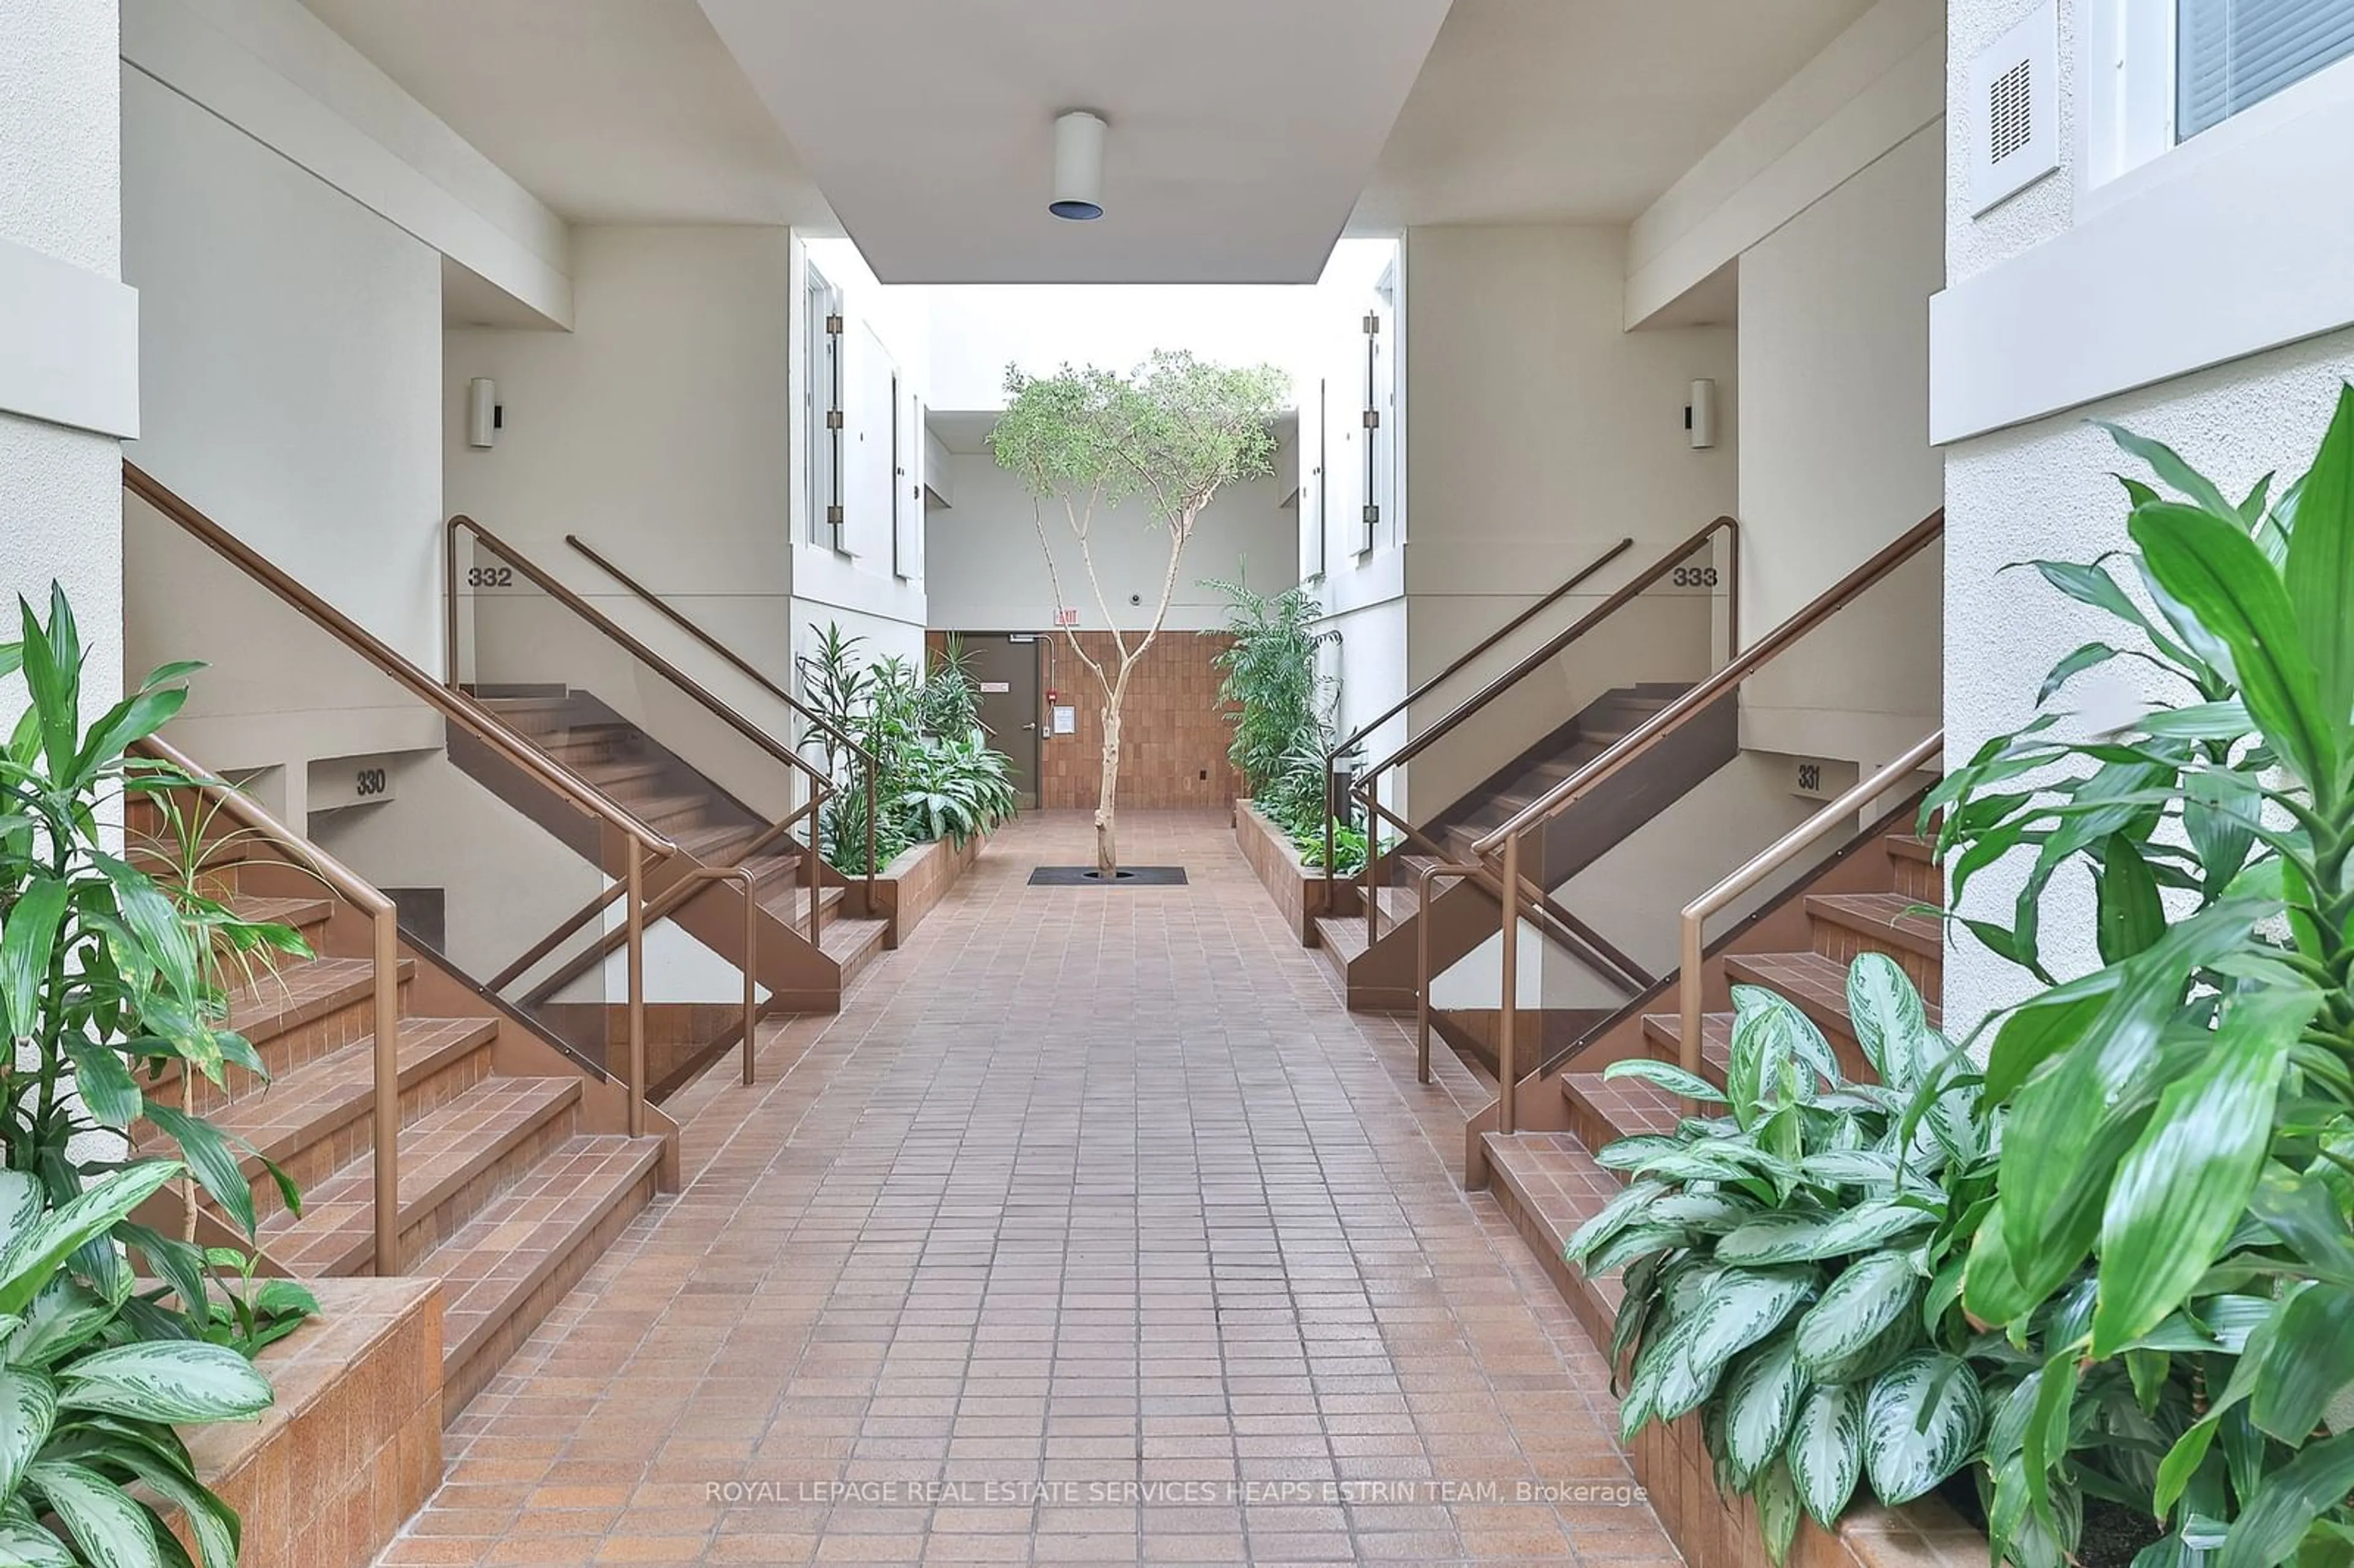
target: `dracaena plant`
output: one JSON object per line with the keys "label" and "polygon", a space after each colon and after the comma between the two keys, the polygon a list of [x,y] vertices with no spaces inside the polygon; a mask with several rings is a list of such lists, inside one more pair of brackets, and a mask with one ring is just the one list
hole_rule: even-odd
{"label": "dracaena plant", "polygon": [[[192,664],[167,666],[86,725],[82,715],[82,646],[66,595],[53,588],[48,622],[20,600],[21,639],[0,646],[0,677],[21,675],[22,716],[0,758],[0,1007],[14,1050],[0,1059],[0,1165],[37,1176],[54,1202],[66,1202],[90,1180],[116,1167],[133,1140],[174,1145],[225,1213],[251,1234],[255,1205],[238,1149],[209,1122],[176,1105],[158,1087],[170,1074],[221,1081],[229,1066],[266,1076],[254,1048],[229,1026],[228,986],[286,956],[308,956],[301,938],[284,926],[247,920],[208,892],[200,862],[206,832],[183,812],[192,780],[173,768],[128,755],[181,708]],[[111,851],[101,817],[126,797],[149,800],[166,831],[136,853],[157,874]],[[202,1252],[124,1221],[120,1236],[137,1245],[151,1268],[193,1288],[206,1272]],[[201,1313],[202,1292],[182,1298]]]}
{"label": "dracaena plant", "polygon": [[1978,1456],[1986,1414],[1980,1376],[1961,1358],[1972,1332],[1958,1310],[1960,1254],[1991,1181],[1998,1134],[1976,1117],[1975,1083],[1925,1022],[1921,1000],[1893,960],[1871,954],[1850,968],[1847,991],[1857,1033],[1878,1083],[1848,1082],[1827,1039],[1797,1006],[1764,989],[1738,986],[1725,1088],[1649,1058],[1615,1063],[1607,1075],[1640,1078],[1708,1108],[1668,1133],[1625,1138],[1599,1152],[1601,1164],[1627,1173],[1630,1185],[1569,1241],[1568,1258],[1592,1275],[1623,1269],[1625,1292],[1610,1350],[1615,1369],[1632,1352],[1621,1412],[1623,1436],[1699,1411],[1722,1488],[1755,1496],[1768,1552],[1783,1562],[1803,1510],[1828,1527],[1843,1512],[1863,1478],[1892,1505],[1925,1495]]}
{"label": "dracaena plant", "polygon": [[[2052,672],[2029,725],[1988,742],[1931,798],[1957,906],[1978,871],[2012,856],[2026,868],[2009,917],[1963,922],[1995,952],[2049,980],[2039,917],[2046,887],[2064,866],[2086,868],[2096,890],[2099,968],[2044,991],[1995,1021],[1986,1055],[1986,1097],[2008,1106],[1999,1197],[1970,1247],[1964,1302],[1973,1316],[2018,1334],[2088,1270],[2090,1304],[2043,1370],[2055,1412],[2084,1371],[2122,1361],[2138,1378],[2185,1366],[2198,1387],[2200,1418],[2164,1457],[2145,1506],[2173,1527],[2159,1561],[2244,1568],[2348,1560],[2354,1540],[2354,1430],[2338,1429],[2354,1367],[2354,389],[2348,388],[2309,471],[2275,496],[2269,479],[2236,503],[2170,449],[2118,430],[2117,440],[2158,482],[2126,478],[2131,546],[2090,564],[2032,563],[2050,585],[2117,620],[2114,640],[2087,643]],[[2096,731],[2062,708],[2071,679],[2119,657],[2156,668],[2149,710]],[[2024,1480],[2035,1509],[2064,1460],[2041,1449]]]}
{"label": "dracaena plant", "polygon": [[1212,660],[1223,674],[1217,700],[1234,715],[1234,733],[1229,755],[1256,797],[1297,766],[1296,756],[1305,748],[1317,755],[1320,797],[1322,756],[1329,739],[1328,709],[1331,682],[1318,670],[1320,650],[1339,641],[1338,631],[1318,629],[1324,614],[1320,600],[1309,588],[1295,587],[1271,596],[1257,593],[1241,581],[1211,580],[1204,585],[1224,593],[1229,600],[1225,633],[1231,641]]}
{"label": "dracaena plant", "polygon": [[[235,1568],[240,1545],[239,1516],[198,1478],[179,1427],[252,1417],[272,1403],[271,1388],[238,1349],[186,1338],[151,1339],[127,1315],[131,1273],[109,1232],[179,1171],[172,1161],[146,1161],[105,1174],[60,1205],[50,1202],[41,1181],[25,1171],[0,1171],[0,1561],[48,1568],[176,1563],[201,1568]],[[193,1553],[170,1534],[167,1510],[183,1520]],[[87,1267],[93,1256],[105,1256],[112,1266]]]}

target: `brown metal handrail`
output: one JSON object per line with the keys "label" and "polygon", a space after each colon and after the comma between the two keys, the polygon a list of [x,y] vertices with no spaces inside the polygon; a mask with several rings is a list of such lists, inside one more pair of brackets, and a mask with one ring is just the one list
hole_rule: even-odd
{"label": "brown metal handrail", "polygon": [[[127,460],[123,463],[124,485],[164,516],[383,673],[567,803],[622,834],[626,849],[630,911],[629,1016],[633,1061],[643,1059],[642,882],[645,853],[666,857],[676,853],[676,845],[567,768],[513,732],[502,720],[462,694],[447,687]],[[628,1083],[627,1129],[633,1138],[644,1131],[645,1086],[642,1075]]]}
{"label": "brown metal handrail", "polygon": [[567,535],[567,544],[705,648],[769,694],[779,700],[839,749],[856,760],[865,796],[865,890],[871,907],[876,874],[875,856],[877,823],[877,761],[873,752],[833,721],[811,707],[577,535]]}
{"label": "brown metal handrail", "polygon": [[1909,560],[1942,534],[1946,514],[1941,507],[1875,554],[1750,648],[1473,844],[1472,853],[1484,862],[1500,856],[1500,879],[1506,890],[1501,915],[1503,988],[1499,1017],[1499,1128],[1507,1135],[1516,1130],[1515,1007],[1514,994],[1522,842],[1528,831],[1559,815],[1738,687],[1746,679]]}
{"label": "brown metal handrail", "polygon": [[[689,901],[703,883],[725,874],[742,874],[748,895],[755,886],[743,863],[784,836],[817,806],[809,801],[761,832],[739,852],[737,864],[716,868],[696,868],[680,878],[647,906],[645,918],[657,924]],[[516,958],[489,982],[489,989],[498,992],[529,972],[613,902],[621,890],[617,885],[590,898]],[[543,983],[538,994],[572,978],[611,951],[616,940],[610,933]],[[822,942],[822,886],[814,855],[805,855],[811,906],[809,941],[813,948]],[[756,955],[748,943],[744,969],[748,981]],[[755,926],[755,914],[748,914],[748,930]]]}
{"label": "brown metal handrail", "polygon": [[1681,1022],[1680,1065],[1693,1075],[1701,1072],[1703,1018],[1704,924],[1707,918],[1780,869],[1814,842],[1853,820],[1871,802],[1896,789],[1943,750],[1944,732],[1940,727],[1869,779],[1862,779],[1681,909],[1680,932],[1679,1013]]}
{"label": "brown metal handrail", "polygon": [[[1529,676],[1538,672],[1669,575],[1721,532],[1730,540],[1725,568],[1727,658],[1737,652],[1739,602],[1739,521],[1722,514],[1669,549],[1583,617],[1483,685],[1433,725],[1356,777],[1354,793],[1372,809],[1378,800],[1380,778],[1416,758]],[[1367,856],[1360,874],[1367,911],[1369,945],[1379,938],[1378,916],[1373,894],[1384,871],[1377,843],[1369,839]],[[1539,604],[1542,609],[1632,544],[1626,541]],[[1457,667],[1488,649],[1528,619],[1523,615],[1473,650]],[[1327,906],[1333,907],[1332,857],[1329,842],[1326,855]],[[1327,800],[1336,791],[1332,758],[1327,758]]]}
{"label": "brown metal handrail", "polygon": [[400,1122],[398,1055],[399,1033],[398,911],[393,900],[330,855],[293,832],[247,794],[214,776],[160,737],[152,736],[134,744],[133,750],[176,769],[216,809],[302,869],[316,876],[343,901],[367,916],[372,926],[372,1135],[373,1270],[379,1277],[400,1273],[398,1137]]}
{"label": "brown metal handrail", "polygon": [[1628,535],[1449,662],[1447,667],[1423,682],[1330,748],[1327,764],[1352,750],[1374,730],[1433,692],[1515,631],[1575,590],[1608,564],[1633,547],[1635,541]]}
{"label": "brown metal handrail", "polygon": [[[1523,884],[1532,916],[1551,927],[1545,934],[1589,967],[1598,970],[1632,996],[1656,984],[1658,979],[1560,903],[1539,885],[1532,882]],[[1369,807],[1378,819],[1398,829],[1404,842],[1418,843],[1432,854],[1443,858],[1447,851],[1427,835],[1385,807],[1375,804]],[[1501,896],[1492,871],[1482,863],[1469,877],[1493,895]],[[1426,922],[1417,922],[1417,931],[1426,931]]]}
{"label": "brown metal handrail", "polygon": [[560,762],[550,758],[469,696],[447,687],[127,460],[123,483],[164,515],[238,567],[285,604],[341,641],[410,693],[578,809],[620,832],[659,857],[675,853],[676,844]]}
{"label": "brown metal handrail", "polygon": [[809,778],[813,796],[831,794],[832,782],[826,773],[731,706],[594,607],[580,595],[551,576],[504,538],[462,513],[450,518],[445,527],[445,636],[451,683],[458,683],[456,537],[461,530],[469,533],[560,604],[774,759]]}

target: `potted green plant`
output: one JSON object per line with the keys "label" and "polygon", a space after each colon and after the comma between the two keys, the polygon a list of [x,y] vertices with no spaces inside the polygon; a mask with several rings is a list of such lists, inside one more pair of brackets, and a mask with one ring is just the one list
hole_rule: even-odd
{"label": "potted green plant", "polygon": [[[1971,1240],[1961,1301],[1977,1319],[2022,1337],[2082,1276],[2090,1280],[2090,1308],[2050,1345],[2040,1421],[2071,1423],[2095,1372],[2122,1366],[2138,1384],[2187,1376],[2198,1415],[2166,1453],[2143,1504],[2168,1531],[2147,1562],[2240,1568],[2345,1562],[2354,1553],[2354,1429],[2344,1425],[2354,1365],[2354,391],[2348,388],[2307,473],[2279,491],[2269,478],[2235,501],[2165,445],[2114,431],[2157,482],[2126,478],[2131,546],[2090,563],[2032,562],[2045,583],[2115,620],[2116,631],[2071,652],[2044,682],[2034,719],[1988,742],[1928,800],[1964,928],[2001,957],[2050,981],[2041,915],[2052,878],[2082,867],[2096,892],[2098,966],[2002,1013],[1987,1029],[1983,1093],[2006,1108],[1997,1199]],[[2061,706],[2070,681],[2120,658],[2162,673],[2146,710],[2091,726]],[[2030,1452],[2006,1517],[2047,1518],[2073,1460],[2050,1443]],[[1967,900],[1977,877],[2006,860],[2024,866],[2017,896],[1994,916]]]}

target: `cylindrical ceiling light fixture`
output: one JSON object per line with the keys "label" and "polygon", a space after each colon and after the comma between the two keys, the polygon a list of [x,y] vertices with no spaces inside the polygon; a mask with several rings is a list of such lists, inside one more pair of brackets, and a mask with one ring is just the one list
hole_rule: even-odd
{"label": "cylindrical ceiling light fixture", "polygon": [[1070,111],[1057,117],[1055,129],[1055,185],[1049,211],[1059,218],[1075,221],[1092,220],[1102,217],[1102,175],[1106,122],[1097,114],[1086,111]]}

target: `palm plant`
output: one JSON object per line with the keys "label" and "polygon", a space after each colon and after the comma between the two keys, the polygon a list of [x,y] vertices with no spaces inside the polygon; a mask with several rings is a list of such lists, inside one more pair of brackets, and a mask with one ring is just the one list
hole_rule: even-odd
{"label": "palm plant", "polygon": [[1309,745],[1316,750],[1320,776],[1322,754],[1329,737],[1328,709],[1331,683],[1319,672],[1319,650],[1338,641],[1337,631],[1316,630],[1324,609],[1314,593],[1298,586],[1268,597],[1249,589],[1245,583],[1213,580],[1205,585],[1225,594],[1229,601],[1225,631],[1232,641],[1212,661],[1224,673],[1218,700],[1235,714],[1229,755],[1257,799],[1291,767],[1294,755]]}

